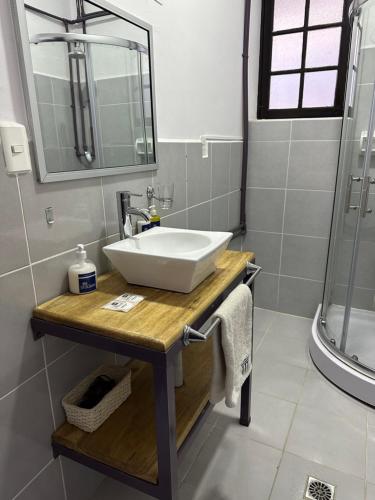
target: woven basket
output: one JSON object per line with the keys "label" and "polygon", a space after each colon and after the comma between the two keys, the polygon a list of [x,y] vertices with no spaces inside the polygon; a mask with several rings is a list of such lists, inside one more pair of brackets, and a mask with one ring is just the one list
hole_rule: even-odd
{"label": "woven basket", "polygon": [[[87,432],[92,432],[101,426],[104,422],[128,397],[131,393],[131,372],[129,368],[125,366],[113,365],[102,365],[83,380],[63,398],[62,403],[64,409],[66,413],[67,421],[71,424]],[[104,397],[93,409],[78,408],[77,404],[80,400],[91,384],[99,375],[106,375],[114,379],[117,383],[115,387],[109,392]]]}

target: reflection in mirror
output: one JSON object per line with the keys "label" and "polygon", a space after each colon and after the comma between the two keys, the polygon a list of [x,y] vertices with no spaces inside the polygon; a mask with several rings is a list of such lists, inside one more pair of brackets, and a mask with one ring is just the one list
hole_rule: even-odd
{"label": "reflection in mirror", "polygon": [[127,166],[155,165],[155,150],[154,109],[151,88],[152,82],[151,78],[150,35],[149,30],[85,0],[28,0],[24,3],[37,105],[45,164],[46,174],[103,169],[107,170]]}

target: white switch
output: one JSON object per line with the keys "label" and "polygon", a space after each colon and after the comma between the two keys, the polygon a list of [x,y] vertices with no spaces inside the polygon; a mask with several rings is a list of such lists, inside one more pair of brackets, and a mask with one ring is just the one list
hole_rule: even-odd
{"label": "white switch", "polygon": [[21,153],[25,152],[24,151],[24,146],[22,145],[14,145],[12,146],[11,147],[12,153],[16,154]]}
{"label": "white switch", "polygon": [[0,122],[0,136],[7,170],[9,174],[18,174],[30,172],[32,169],[28,140],[25,127],[21,124],[10,122]]}

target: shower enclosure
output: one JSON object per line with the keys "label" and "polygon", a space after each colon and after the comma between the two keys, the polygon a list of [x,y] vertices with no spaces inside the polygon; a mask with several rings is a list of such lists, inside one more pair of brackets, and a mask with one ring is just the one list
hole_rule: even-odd
{"label": "shower enclosure", "polygon": [[375,405],[375,136],[375,0],[355,1],[351,7],[352,36],[341,144],[330,245],[323,300],[316,314],[310,346],[310,350],[313,360],[320,370],[336,384],[359,399]]}

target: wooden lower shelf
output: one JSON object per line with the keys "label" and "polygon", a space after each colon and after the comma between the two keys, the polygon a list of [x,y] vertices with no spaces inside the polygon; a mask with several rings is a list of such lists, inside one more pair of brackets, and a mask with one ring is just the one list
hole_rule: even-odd
{"label": "wooden lower shelf", "polygon": [[[132,374],[132,394],[124,404],[94,433],[87,433],[68,423],[64,423],[52,436],[53,441],[77,452],[95,459],[138,478],[153,483],[157,483],[158,476],[155,420],[155,403],[152,365],[134,360],[131,364]],[[183,387],[176,389],[176,404],[177,448],[180,448],[209,400],[209,392],[212,369],[212,346],[210,341],[191,345],[183,351],[184,377],[185,382]]]}

